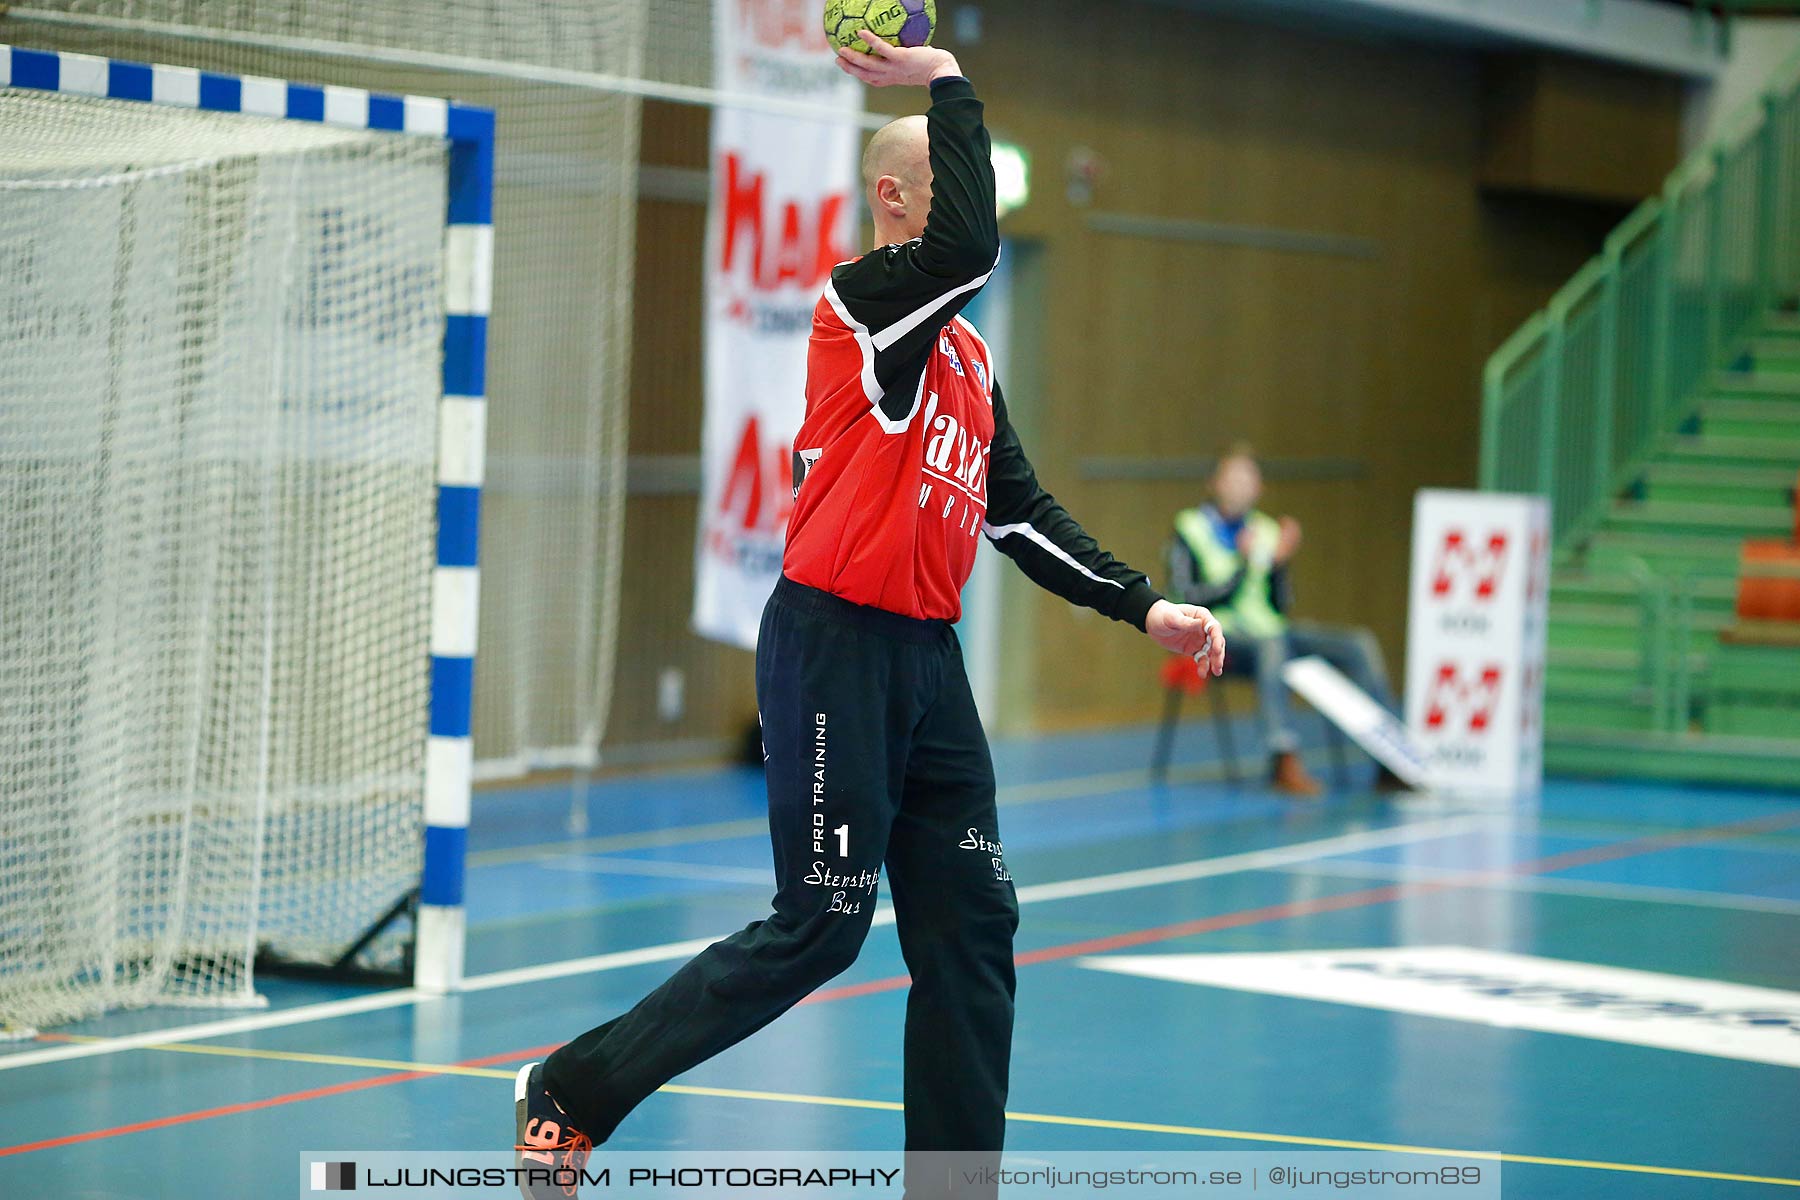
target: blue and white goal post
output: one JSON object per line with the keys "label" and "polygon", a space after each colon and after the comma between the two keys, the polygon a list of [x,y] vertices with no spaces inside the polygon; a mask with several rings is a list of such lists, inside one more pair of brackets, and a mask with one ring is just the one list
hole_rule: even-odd
{"label": "blue and white goal post", "polygon": [[446,232],[444,242],[445,309],[436,473],[436,560],[431,589],[429,664],[429,732],[425,757],[423,854],[416,928],[414,986],[436,992],[455,990],[462,980],[465,936],[464,875],[472,775],[471,710],[478,599],[478,531],[484,470],[486,349],[493,276],[492,206],[495,122],[492,110],[432,97],[383,95],[352,87],[313,84],[0,45],[0,88],[30,89],[440,139],[448,144]]}

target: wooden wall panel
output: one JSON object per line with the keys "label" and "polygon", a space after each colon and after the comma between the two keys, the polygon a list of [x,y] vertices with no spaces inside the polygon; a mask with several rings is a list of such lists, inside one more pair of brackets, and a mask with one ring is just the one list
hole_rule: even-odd
{"label": "wooden wall panel", "polygon": [[1658,189],[1678,158],[1687,86],[1677,78],[1562,55],[1518,54],[1491,58],[1484,69],[1482,182],[1492,187],[1630,203]]}
{"label": "wooden wall panel", "polygon": [[[1032,205],[1009,222],[1009,235],[1042,240],[1050,277],[1045,394],[1028,400],[1042,406],[1034,455],[1046,480],[1083,521],[1132,562],[1154,565],[1173,509],[1200,499],[1201,481],[1120,482],[1083,479],[1080,461],[1093,454],[1194,459],[1244,437],[1273,459],[1351,461],[1362,469],[1353,479],[1272,483],[1266,504],[1306,523],[1309,542],[1294,571],[1307,615],[1372,624],[1397,651],[1404,611],[1405,533],[1412,490],[1423,482],[1466,482],[1475,454],[1473,295],[1477,76],[1473,60],[1442,52],[1304,39],[1290,31],[1215,20],[1195,22],[1192,38],[1139,38],[1126,6],[990,5],[987,43],[962,57],[988,97],[991,125],[1030,148],[1038,178]],[[1046,598],[1035,602],[1036,641],[1092,665],[1088,672],[1041,672],[1036,721],[1053,725],[1149,715],[1157,653],[1133,635]],[[1090,212],[1122,213],[1351,239],[1361,256],[1123,237],[1090,229]],[[1083,69],[1048,77],[1005,49],[1028,31],[1085,50]],[[1090,211],[1071,206],[1061,192],[1061,165],[1077,145],[1096,150],[1106,165]]]}
{"label": "wooden wall panel", "polygon": [[[1481,195],[1481,61],[1471,53],[1394,41],[1344,41],[1127,1],[987,0],[982,44],[956,49],[987,102],[990,126],[1032,154],[1033,199],[1004,223],[1011,254],[1032,264],[1017,323],[1042,350],[1031,371],[1016,370],[1008,393],[1044,482],[1114,552],[1156,574],[1172,512],[1201,498],[1201,480],[1174,478],[1127,481],[1094,477],[1093,459],[1193,459],[1242,437],[1288,465],[1338,463],[1336,474],[1272,480],[1264,506],[1299,517],[1308,536],[1294,573],[1304,615],[1374,626],[1399,671],[1411,498],[1417,487],[1471,485],[1479,438],[1479,370],[1487,354],[1594,250],[1617,214],[1606,208]],[[724,736],[749,705],[748,658],[685,634],[693,523],[692,498],[634,499],[627,527],[637,576],[656,579],[656,597],[628,599],[620,697],[609,739]],[[1036,591],[1008,569],[1006,727],[1074,725],[1151,717],[1158,652],[1136,633]],[[693,372],[635,370],[633,449],[654,454],[697,450],[699,211],[645,204],[639,257],[639,355],[689,356]],[[1324,251],[1133,236],[1094,228],[1094,214],[1226,226],[1229,233],[1327,235]],[[674,727],[633,712],[627,698],[673,661],[717,692]],[[646,161],[703,164],[704,118],[646,104]],[[1063,165],[1077,147],[1098,153],[1105,168],[1089,208],[1069,202]],[[918,92],[873,91],[875,111],[919,111]]]}

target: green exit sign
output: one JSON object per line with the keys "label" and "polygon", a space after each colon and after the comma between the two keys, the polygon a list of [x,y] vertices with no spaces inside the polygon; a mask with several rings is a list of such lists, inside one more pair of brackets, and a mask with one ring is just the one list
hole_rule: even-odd
{"label": "green exit sign", "polygon": [[1025,204],[1029,198],[1029,155],[1022,147],[1014,143],[997,139],[992,142],[992,159],[995,173],[998,211],[1001,217]]}

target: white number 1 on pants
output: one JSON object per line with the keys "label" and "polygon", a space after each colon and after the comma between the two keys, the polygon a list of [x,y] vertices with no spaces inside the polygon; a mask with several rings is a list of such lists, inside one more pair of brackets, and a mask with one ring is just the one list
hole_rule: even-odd
{"label": "white number 1 on pants", "polygon": [[840,857],[848,857],[849,826],[844,824],[833,830],[839,839],[840,847]]}

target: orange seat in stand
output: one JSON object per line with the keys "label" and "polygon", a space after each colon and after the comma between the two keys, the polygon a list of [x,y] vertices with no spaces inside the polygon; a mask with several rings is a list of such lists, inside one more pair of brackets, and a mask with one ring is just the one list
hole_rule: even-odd
{"label": "orange seat in stand", "polygon": [[1797,481],[1796,526],[1793,540],[1756,540],[1744,542],[1742,546],[1736,611],[1739,618],[1745,620],[1800,621],[1800,481]]}
{"label": "orange seat in stand", "polygon": [[1205,690],[1209,677],[1201,672],[1197,663],[1192,657],[1184,655],[1172,655],[1164,663],[1161,670],[1161,681],[1164,689],[1178,689],[1188,695],[1196,695]]}

